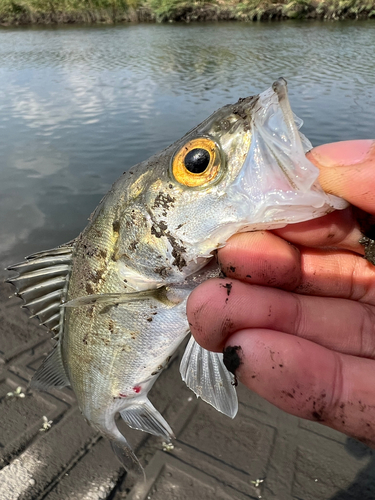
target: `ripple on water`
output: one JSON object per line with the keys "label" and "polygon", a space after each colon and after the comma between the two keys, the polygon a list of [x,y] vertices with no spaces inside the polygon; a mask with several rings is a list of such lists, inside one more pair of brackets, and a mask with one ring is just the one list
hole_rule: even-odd
{"label": "ripple on water", "polygon": [[[223,23],[179,25],[128,25],[120,26],[0,29],[0,126],[2,137],[0,148],[2,163],[0,170],[0,230],[10,243],[0,251],[0,257],[12,253],[19,244],[24,255],[37,246],[48,247],[62,242],[60,238],[74,237],[108,186],[126,169],[174,141],[216,109],[227,103],[266,89],[274,79],[282,75],[288,79],[293,110],[305,120],[304,131],[314,144],[329,141],[372,136],[375,129],[375,66],[372,61],[375,50],[375,21],[334,23],[306,22],[264,23]],[[46,242],[39,241],[44,227]]]}

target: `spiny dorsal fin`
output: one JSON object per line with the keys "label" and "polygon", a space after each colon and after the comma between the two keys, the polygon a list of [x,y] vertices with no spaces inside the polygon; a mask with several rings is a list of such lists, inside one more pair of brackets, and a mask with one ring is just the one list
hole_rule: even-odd
{"label": "spiny dorsal fin", "polygon": [[61,336],[63,325],[64,313],[64,309],[59,307],[66,297],[71,267],[71,259],[74,240],[57,248],[33,254],[26,258],[25,261],[8,267],[9,271],[16,271],[18,275],[6,281],[16,286],[17,294],[26,302],[23,306],[29,309],[32,314],[32,317],[37,316],[42,324],[59,336]]}

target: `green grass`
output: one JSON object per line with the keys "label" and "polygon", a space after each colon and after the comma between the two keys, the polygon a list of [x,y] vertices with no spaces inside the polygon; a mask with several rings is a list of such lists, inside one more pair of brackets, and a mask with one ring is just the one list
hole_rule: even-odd
{"label": "green grass", "polygon": [[332,0],[328,1],[326,0],[319,4],[318,3],[317,13],[325,19],[330,19],[334,20],[337,19],[350,18],[371,17],[375,17],[375,2],[372,0]]}
{"label": "green grass", "polygon": [[375,18],[375,0],[213,0],[0,0],[0,22],[4,24],[55,23],[84,22],[90,23],[97,22],[112,23],[126,21],[157,21],[161,22],[174,21],[229,20],[243,20],[248,21],[314,18],[332,20],[342,19]]}
{"label": "green grass", "polygon": [[136,11],[140,6],[139,0],[0,0],[0,22],[5,23],[41,23],[45,24],[49,23],[86,22],[105,22],[110,23],[120,21],[124,21],[139,20]]}

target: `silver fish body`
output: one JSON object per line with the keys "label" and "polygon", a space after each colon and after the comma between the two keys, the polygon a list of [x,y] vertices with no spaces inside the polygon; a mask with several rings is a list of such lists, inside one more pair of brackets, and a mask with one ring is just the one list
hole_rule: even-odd
{"label": "silver fish body", "polygon": [[[185,310],[188,295],[197,284],[219,272],[212,260],[213,252],[224,245],[230,236],[239,231],[275,228],[321,216],[334,209],[346,207],[346,202],[323,192],[317,182],[318,171],[304,156],[311,145],[298,131],[299,122],[290,109],[284,80],[280,79],[271,88],[259,96],[247,98],[219,110],[173,145],[122,175],[98,206],[85,230],[72,242],[56,249],[31,256],[23,263],[10,267],[20,274],[11,280],[31,311],[58,336],[57,346],[37,372],[33,380],[34,387],[45,390],[70,384],[75,392],[80,409],[87,420],[109,438],[117,455],[127,469],[141,471],[140,464],[114,422],[118,412],[129,426],[168,438],[173,436],[172,429],[147,399],[148,392],[173,353],[189,331]],[[237,399],[231,376],[225,369],[220,354],[206,352],[191,339],[181,364],[181,375],[193,391],[220,411],[234,418],[237,410]]]}

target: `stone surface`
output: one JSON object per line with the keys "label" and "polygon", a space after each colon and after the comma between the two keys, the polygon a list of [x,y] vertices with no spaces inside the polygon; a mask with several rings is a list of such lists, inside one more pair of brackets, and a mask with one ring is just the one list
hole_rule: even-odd
{"label": "stone surface", "polygon": [[[73,392],[69,388],[49,393],[39,393],[28,390],[28,382],[52,346],[48,333],[33,321],[29,321],[26,312],[19,309],[19,300],[7,297],[13,292],[10,286],[1,283],[0,291],[0,500],[124,500],[184,500],[197,499],[240,500],[253,499],[284,500],[375,500],[375,453],[362,444],[326,427],[285,414],[243,387],[238,387],[240,405],[237,417],[231,420],[196,398],[186,387],[179,376],[179,358],[177,354],[151,391],[151,400],[170,424],[177,437],[170,447],[159,438],[130,429],[122,422],[118,422],[145,467],[146,481],[136,482],[126,474],[117,461],[107,441],[99,436],[85,421],[77,408]],[[50,429],[42,432],[43,416],[52,421]]]}

